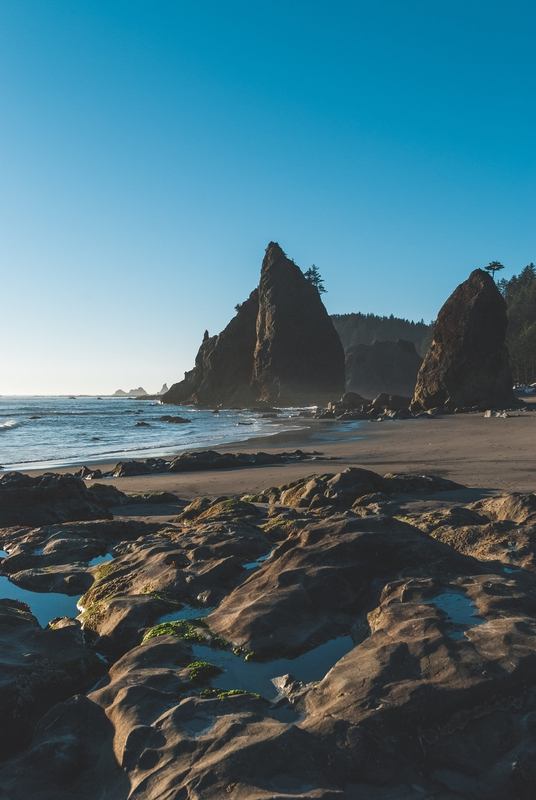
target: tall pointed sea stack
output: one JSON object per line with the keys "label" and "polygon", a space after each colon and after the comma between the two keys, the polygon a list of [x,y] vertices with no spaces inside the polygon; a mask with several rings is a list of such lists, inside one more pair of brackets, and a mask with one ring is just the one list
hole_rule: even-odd
{"label": "tall pointed sea stack", "polygon": [[259,289],[259,313],[257,319],[257,341],[254,357],[253,386],[258,399],[281,405],[294,405],[323,404],[344,392],[344,353],[340,339],[323,304],[318,290],[306,279],[298,266],[288,259],[278,244],[271,242],[268,247],[262,265]]}
{"label": "tall pointed sea stack", "polygon": [[449,409],[465,407],[498,407],[515,403],[508,354],[505,342],[507,324],[506,303],[489,274],[478,268],[453,292],[440,311],[434,329],[434,338],[419,372],[412,405],[413,410],[441,407]]}
{"label": "tall pointed sea stack", "polygon": [[197,355],[194,368],[185,374],[184,380],[174,385],[160,400],[165,403],[176,404],[194,403],[205,406],[222,405],[228,407],[248,405],[256,401],[284,405],[322,405],[344,392],[344,351],[338,335],[316,289],[304,276],[299,267],[287,258],[278,244],[270,242],[262,265],[260,285],[238,309],[238,313],[219,336],[209,337],[207,333]]}

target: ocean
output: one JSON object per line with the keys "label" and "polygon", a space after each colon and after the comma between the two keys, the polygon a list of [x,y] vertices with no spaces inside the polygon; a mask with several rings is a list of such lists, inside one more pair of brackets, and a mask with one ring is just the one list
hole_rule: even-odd
{"label": "ocean", "polygon": [[[262,418],[262,414],[245,410],[213,412],[196,408],[160,405],[155,401],[108,397],[0,397],[0,470],[48,469],[94,462],[169,456],[193,448],[218,449],[228,443],[276,434],[284,430],[298,430],[306,426],[298,416],[300,409],[286,409],[275,419]],[[163,415],[179,416],[191,419],[191,424],[173,424],[160,420]]]}

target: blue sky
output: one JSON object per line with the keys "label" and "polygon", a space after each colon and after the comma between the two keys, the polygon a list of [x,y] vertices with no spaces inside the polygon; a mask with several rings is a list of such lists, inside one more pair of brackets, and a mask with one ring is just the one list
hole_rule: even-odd
{"label": "blue sky", "polygon": [[329,291],[323,298],[330,313],[374,312],[430,321],[456,285],[474,269],[497,259],[507,266],[501,276],[508,277],[536,259],[535,194],[535,3],[486,0],[254,0],[143,0],[1,0],[0,5],[0,225],[2,351],[0,393],[105,393],[141,385],[151,392],[177,380],[191,367],[204,330],[219,332],[256,284],[266,243],[274,239],[304,269],[317,263]]}

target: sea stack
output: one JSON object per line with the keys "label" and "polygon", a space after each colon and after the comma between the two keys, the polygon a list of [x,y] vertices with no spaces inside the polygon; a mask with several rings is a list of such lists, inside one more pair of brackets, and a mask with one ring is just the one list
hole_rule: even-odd
{"label": "sea stack", "polygon": [[448,409],[471,407],[489,408],[505,406],[515,402],[508,353],[505,343],[507,324],[506,303],[490,275],[478,268],[453,292],[440,311],[434,329],[434,337],[418,374],[412,406],[412,411],[437,407]]}
{"label": "sea stack", "polygon": [[210,406],[239,407],[261,402],[273,405],[322,405],[344,392],[344,352],[340,339],[324,306],[317,288],[306,279],[298,266],[288,258],[278,244],[270,242],[263,261],[259,288],[254,290],[246,301],[237,307],[237,314],[219,336],[209,337],[206,332],[193,369],[185,374],[184,380],[174,385],[161,399],[162,403]]}
{"label": "sea stack", "polygon": [[259,400],[278,405],[322,405],[344,392],[344,351],[339,337],[323,304],[318,290],[306,279],[298,266],[288,258],[278,244],[270,242],[262,264],[259,292],[259,311],[257,319],[257,335],[252,382],[255,394]]}

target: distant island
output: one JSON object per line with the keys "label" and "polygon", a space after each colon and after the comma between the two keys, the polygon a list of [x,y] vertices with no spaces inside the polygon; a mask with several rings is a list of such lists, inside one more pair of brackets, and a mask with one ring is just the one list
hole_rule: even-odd
{"label": "distant island", "polygon": [[[121,389],[116,390],[112,396],[117,397],[143,397],[148,396],[148,392],[141,386],[136,389],[132,389],[127,392]],[[156,393],[157,396],[163,394],[168,391],[168,387],[166,383],[164,383],[160,391]]]}

